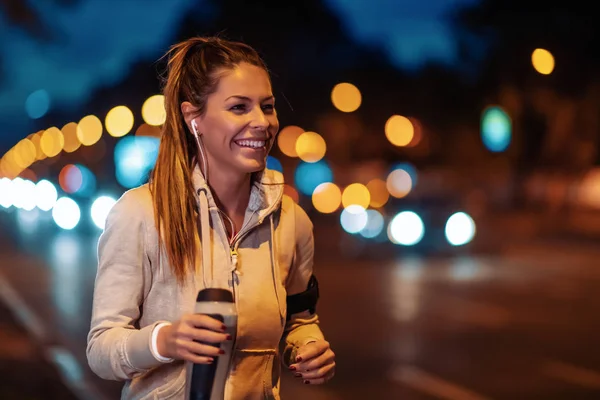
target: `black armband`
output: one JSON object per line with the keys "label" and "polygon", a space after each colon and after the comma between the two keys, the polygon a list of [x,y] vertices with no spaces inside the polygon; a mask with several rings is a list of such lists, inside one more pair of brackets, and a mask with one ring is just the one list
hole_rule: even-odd
{"label": "black armband", "polygon": [[319,296],[319,291],[318,282],[315,276],[312,275],[309,281],[307,289],[303,292],[286,297],[287,307],[287,320],[289,320],[293,314],[299,313],[304,311],[308,311],[313,315],[316,311],[316,307]]}

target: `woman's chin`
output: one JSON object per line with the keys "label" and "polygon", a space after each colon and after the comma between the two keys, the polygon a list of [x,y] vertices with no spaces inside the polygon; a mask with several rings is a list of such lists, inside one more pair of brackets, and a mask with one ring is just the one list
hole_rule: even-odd
{"label": "woman's chin", "polygon": [[248,159],[244,159],[237,163],[241,172],[246,173],[252,173],[262,171],[266,166],[266,161],[264,160]]}

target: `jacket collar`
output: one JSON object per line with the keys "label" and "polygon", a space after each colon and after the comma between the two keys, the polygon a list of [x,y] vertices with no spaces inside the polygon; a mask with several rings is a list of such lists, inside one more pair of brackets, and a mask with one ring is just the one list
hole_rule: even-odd
{"label": "jacket collar", "polygon": [[[284,179],[282,174],[276,170],[265,169],[261,171],[253,174],[251,190],[247,213],[257,214],[258,220],[261,221],[274,211],[280,206],[283,195]],[[198,198],[199,191],[204,191],[207,197],[209,208],[217,208],[217,206],[210,188],[207,183],[197,163],[193,169],[192,180],[198,206],[200,206]]]}

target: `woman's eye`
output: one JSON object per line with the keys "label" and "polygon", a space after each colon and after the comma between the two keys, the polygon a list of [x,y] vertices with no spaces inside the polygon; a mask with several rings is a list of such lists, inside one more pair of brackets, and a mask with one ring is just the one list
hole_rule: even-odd
{"label": "woman's eye", "polygon": [[244,104],[238,104],[231,107],[231,110],[236,111],[245,111],[245,109],[246,109]]}
{"label": "woman's eye", "polygon": [[263,111],[268,111],[270,112],[274,110],[275,108],[273,104],[267,104],[262,107]]}

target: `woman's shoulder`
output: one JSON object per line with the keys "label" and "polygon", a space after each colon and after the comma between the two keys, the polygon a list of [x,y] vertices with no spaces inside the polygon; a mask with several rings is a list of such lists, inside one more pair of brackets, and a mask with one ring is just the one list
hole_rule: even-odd
{"label": "woman's shoulder", "polygon": [[138,187],[125,191],[117,201],[111,211],[120,216],[125,217],[130,220],[133,219],[140,219],[142,220],[153,219],[153,208],[151,192],[147,183]]}
{"label": "woman's shoulder", "polygon": [[313,224],[310,218],[304,209],[289,196],[284,193],[282,200],[282,218],[286,219],[293,223],[295,235],[300,237],[312,235],[313,228]]}

